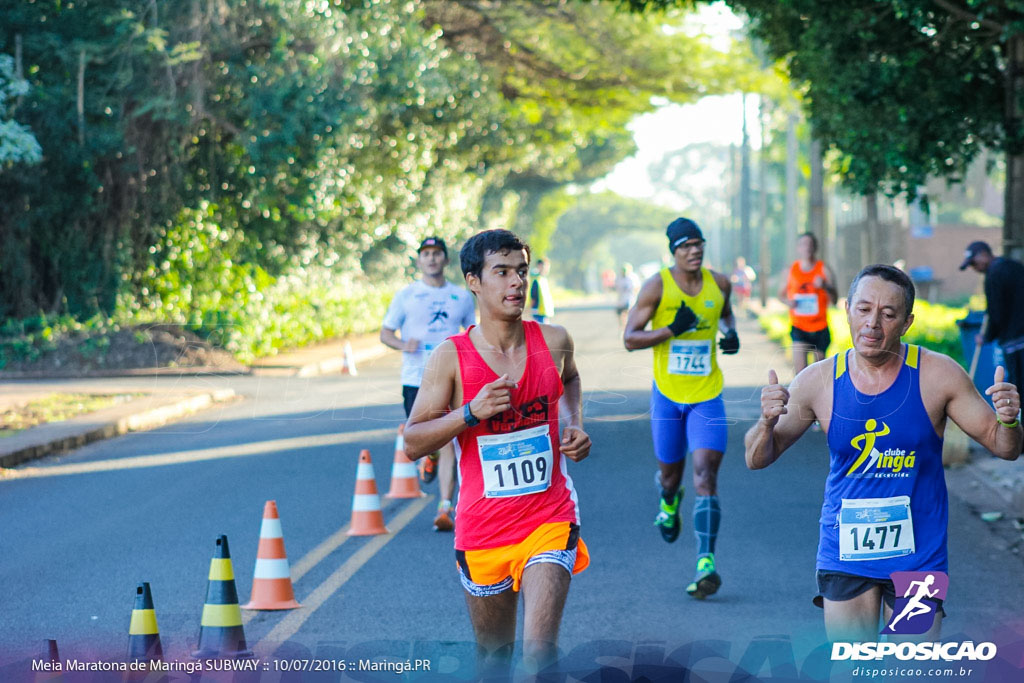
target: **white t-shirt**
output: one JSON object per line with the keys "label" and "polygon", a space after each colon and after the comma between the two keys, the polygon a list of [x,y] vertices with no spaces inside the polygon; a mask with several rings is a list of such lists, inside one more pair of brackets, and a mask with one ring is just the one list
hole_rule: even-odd
{"label": "white t-shirt", "polygon": [[468,291],[449,282],[440,287],[431,287],[420,280],[402,289],[391,302],[383,322],[383,327],[398,331],[402,340],[419,339],[419,351],[412,353],[403,352],[401,379],[402,385],[420,387],[426,361],[433,349],[448,337],[475,323],[475,305],[473,297]]}
{"label": "white t-shirt", "polygon": [[641,283],[637,275],[631,272],[627,275],[621,274],[617,279],[616,284],[616,288],[618,295],[618,302],[620,306],[627,307],[632,307],[636,300]]}

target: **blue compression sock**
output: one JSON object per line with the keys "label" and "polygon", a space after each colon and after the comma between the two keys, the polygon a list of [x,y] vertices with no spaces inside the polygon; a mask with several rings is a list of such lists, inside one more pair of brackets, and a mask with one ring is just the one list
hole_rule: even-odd
{"label": "blue compression sock", "polygon": [[714,553],[716,540],[719,528],[721,513],[717,496],[696,496],[694,508],[694,530],[697,542],[697,552],[698,556]]}

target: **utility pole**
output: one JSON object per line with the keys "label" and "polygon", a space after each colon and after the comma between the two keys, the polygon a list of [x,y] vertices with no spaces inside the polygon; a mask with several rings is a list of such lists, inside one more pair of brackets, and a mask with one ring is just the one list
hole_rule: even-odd
{"label": "utility pole", "polygon": [[786,187],[784,217],[785,215],[785,226],[784,234],[786,238],[786,263],[792,262],[795,258],[795,245],[799,230],[797,214],[798,181],[798,161],[799,151],[797,133],[798,117],[796,113],[789,113],[787,120],[787,132],[785,182]]}
{"label": "utility pole", "polygon": [[750,144],[746,111],[747,93],[742,93],[742,131],[741,154],[740,200],[740,255],[752,262],[751,216]]}

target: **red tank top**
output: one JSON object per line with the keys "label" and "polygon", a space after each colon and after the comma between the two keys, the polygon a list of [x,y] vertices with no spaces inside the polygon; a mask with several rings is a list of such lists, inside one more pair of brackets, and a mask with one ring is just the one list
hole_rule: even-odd
{"label": "red tank top", "polygon": [[[559,448],[558,402],[563,392],[561,379],[538,323],[523,320],[527,352],[526,367],[522,378],[512,392],[512,408],[460,433],[457,438],[460,483],[455,541],[458,550],[479,550],[519,543],[541,524],[564,521],[579,523],[578,500]],[[475,398],[484,385],[497,380],[498,376],[477,351],[469,337],[472,327],[451,338],[458,353],[464,405]]]}

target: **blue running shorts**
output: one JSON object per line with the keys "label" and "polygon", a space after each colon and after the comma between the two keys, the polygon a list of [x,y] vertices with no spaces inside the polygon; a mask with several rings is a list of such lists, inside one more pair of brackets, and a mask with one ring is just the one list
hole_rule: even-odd
{"label": "blue running shorts", "polygon": [[655,454],[659,461],[670,465],[684,460],[687,453],[699,449],[709,449],[724,453],[727,445],[727,423],[724,405],[721,396],[703,402],[692,404],[675,403],[663,395],[654,383],[652,389],[650,405],[651,413],[651,425]]}

